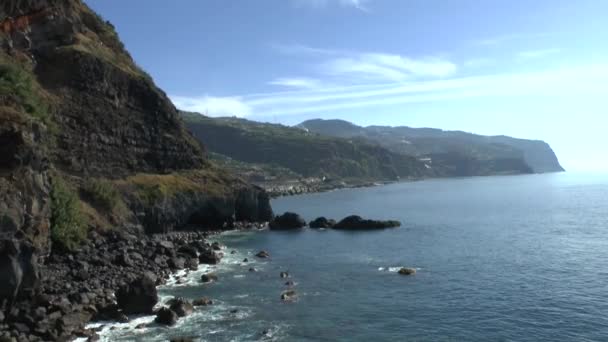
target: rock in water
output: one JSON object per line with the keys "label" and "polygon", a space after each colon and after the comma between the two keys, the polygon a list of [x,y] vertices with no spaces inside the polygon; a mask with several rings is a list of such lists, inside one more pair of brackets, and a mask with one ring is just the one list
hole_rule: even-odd
{"label": "rock in water", "polygon": [[283,278],[287,278],[289,277],[289,273],[287,272],[280,272],[280,277]]}
{"label": "rock in water", "polygon": [[164,307],[157,312],[155,322],[159,324],[171,326],[176,324],[178,319],[178,314],[168,308]]}
{"label": "rock in water", "polygon": [[401,223],[399,221],[391,220],[372,220],[364,219],[357,215],[353,215],[345,218],[333,226],[334,229],[353,230],[362,230],[379,229],[392,228],[401,226]]}
{"label": "rock in water", "polygon": [[286,290],[288,291],[284,291],[281,295],[281,300],[286,301],[293,301],[297,298],[297,294],[295,290]]}
{"label": "rock in water", "polygon": [[210,249],[206,249],[202,251],[201,252],[199,256],[199,262],[202,264],[217,264],[219,263],[221,259],[221,254],[217,253]]}
{"label": "rock in water", "polygon": [[270,254],[266,251],[261,251],[256,254],[256,257],[261,258],[269,258],[270,256]]}
{"label": "rock in water", "polygon": [[309,227],[318,229],[319,228],[332,228],[336,223],[336,221],[332,219],[328,219],[324,217],[319,217],[309,223]]}
{"label": "rock in water", "polygon": [[194,309],[193,304],[183,298],[175,298],[168,302],[170,310],[174,311],[179,317],[185,317],[191,315],[194,311]]}
{"label": "rock in water", "polygon": [[170,342],[193,342],[194,340],[194,338],[192,337],[177,337],[179,338],[174,338],[170,339]]}
{"label": "rock in water", "polygon": [[125,286],[122,286],[116,293],[116,299],[119,306],[125,314],[150,314],[153,312],[153,308],[158,301],[158,296],[156,286],[156,276],[149,272],[146,272],[138,279]]}
{"label": "rock in water", "polygon": [[193,301],[193,305],[196,306],[208,306],[213,304],[213,301],[210,299],[206,297],[202,297],[204,298],[197,299]]}
{"label": "rock in water", "polygon": [[397,272],[401,275],[412,275],[416,274],[416,269],[412,268],[407,268],[403,267]]}
{"label": "rock in water", "polygon": [[204,283],[208,283],[213,282],[218,280],[218,276],[213,273],[202,274],[201,281]]}
{"label": "rock in water", "polygon": [[298,214],[290,212],[287,212],[282,215],[275,217],[269,224],[270,229],[277,230],[289,230],[302,228],[306,226],[306,222]]}

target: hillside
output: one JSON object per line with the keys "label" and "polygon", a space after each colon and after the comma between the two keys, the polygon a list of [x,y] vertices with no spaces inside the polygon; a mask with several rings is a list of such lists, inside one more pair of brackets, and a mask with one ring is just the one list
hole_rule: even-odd
{"label": "hillside", "polygon": [[189,130],[212,152],[243,162],[278,166],[289,170],[305,178],[361,182],[366,181],[387,181],[399,179],[418,178],[432,176],[432,171],[414,157],[395,154],[378,145],[356,139],[348,140],[311,134],[296,128],[281,125],[261,123],[237,118],[209,118],[196,113],[182,113]]}
{"label": "hillside", "polygon": [[[185,129],[177,111],[162,90],[158,89],[151,78],[137,66],[123,46],[112,26],[78,0],[41,0],[37,1],[3,1],[0,8],[0,274],[11,279],[0,286],[0,306],[3,297],[24,292],[37,284],[36,261],[56,251],[78,249],[86,240],[90,232],[141,226],[149,233],[166,232],[192,225],[202,228],[216,228],[235,220],[266,221],[272,217],[268,195],[261,189],[246,183],[213,165],[207,158],[203,147]],[[21,277],[31,279],[31,283],[21,282]]]}
{"label": "hillside", "polygon": [[524,171],[523,163],[536,173],[551,172],[558,172],[563,170],[550,146],[544,142],[540,141],[517,139],[504,136],[483,136],[457,131],[444,131],[439,129],[379,126],[360,127],[349,122],[341,120],[326,120],[316,119],[303,122],[297,127],[304,128],[308,131],[328,136],[348,138],[360,138],[375,142],[397,153],[427,158],[449,165],[453,169],[461,168],[458,164],[475,164],[486,165],[482,168],[473,168],[469,170],[473,175],[481,172],[485,169],[493,170],[500,174],[501,169],[508,171],[504,168]]}

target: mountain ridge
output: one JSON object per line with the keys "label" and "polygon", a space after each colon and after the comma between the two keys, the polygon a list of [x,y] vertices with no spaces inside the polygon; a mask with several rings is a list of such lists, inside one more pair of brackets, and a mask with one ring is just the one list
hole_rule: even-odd
{"label": "mountain ridge", "polygon": [[551,147],[545,141],[514,138],[505,135],[487,136],[461,131],[452,131],[433,128],[413,128],[406,126],[386,126],[372,125],[363,127],[344,120],[336,119],[310,119],[295,126],[319,134],[346,138],[359,137],[373,141],[398,153],[422,156],[440,153],[457,152],[471,155],[476,158],[499,157],[507,157],[512,158],[521,156],[535,173],[554,172],[564,171]]}

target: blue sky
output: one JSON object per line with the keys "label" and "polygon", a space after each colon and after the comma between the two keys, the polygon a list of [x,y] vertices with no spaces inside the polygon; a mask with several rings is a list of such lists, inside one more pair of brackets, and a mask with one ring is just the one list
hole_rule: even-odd
{"label": "blue sky", "polygon": [[311,118],[341,118],[363,125],[378,124],[455,129],[484,134],[500,134],[545,140],[553,146],[565,167],[571,170],[608,170],[606,129],[608,109],[608,1],[599,0],[292,0],[183,0],[176,2],[153,0],[86,0],[88,4],[113,23],[137,63],[149,72],[179,108],[220,116],[233,115],[264,121],[292,124]]}

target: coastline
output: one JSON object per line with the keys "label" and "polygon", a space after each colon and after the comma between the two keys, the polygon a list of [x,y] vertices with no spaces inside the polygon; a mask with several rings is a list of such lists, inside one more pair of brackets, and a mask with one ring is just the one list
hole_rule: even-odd
{"label": "coastline", "polygon": [[[246,319],[250,314],[242,309],[235,315],[236,303],[220,301],[215,298],[209,298],[213,303],[209,305],[195,308],[194,312],[186,317],[180,318],[174,326],[166,327],[155,322],[156,315],[152,314],[136,316],[128,322],[106,321],[91,322],[85,327],[95,331],[100,341],[111,341],[128,338],[144,340],[148,340],[150,334],[154,333],[155,329],[163,329],[163,335],[168,335],[168,340],[187,341],[200,337],[182,333],[179,331],[192,320],[214,321],[224,319]],[[231,267],[242,267],[256,265],[254,253],[230,248],[222,243],[222,235],[226,234],[253,233],[255,229],[248,230],[234,229],[235,230],[217,231],[207,239],[208,243],[219,243],[221,250],[216,251],[224,255],[218,264],[200,264],[197,270],[182,269],[176,271],[169,275],[165,282],[156,286],[159,294],[159,300],[154,309],[155,311],[167,305],[175,296],[166,292],[183,291],[205,286],[201,281],[201,275],[209,273],[217,274],[220,278],[224,278],[224,274],[230,271]],[[74,340],[80,342],[86,342],[86,337]],[[242,263],[243,258],[248,258],[250,262]],[[206,331],[212,335],[218,331]],[[208,285],[212,286],[223,286],[221,285]]]}
{"label": "coastline", "polygon": [[[30,297],[22,297],[17,300],[0,324],[0,340],[19,340],[36,341],[65,340],[96,341],[106,325],[110,327],[117,324],[132,324],[131,319],[135,318],[136,325],[142,324],[141,317],[154,314],[152,310],[145,312],[127,312],[137,302],[122,304],[117,296],[121,290],[134,284],[147,273],[151,273],[156,277],[154,294],[164,286],[173,286],[180,278],[193,272],[202,273],[214,267],[210,264],[218,264],[226,251],[211,243],[211,239],[225,230],[176,232],[156,235],[147,235],[135,227],[126,227],[121,230],[117,229],[98,234],[91,234],[89,243],[78,250],[51,254],[40,267],[39,277],[40,289]],[[167,298],[158,298],[158,302],[148,303],[157,307],[166,303]],[[252,230],[260,229],[261,225],[240,224]],[[189,255],[194,249],[196,256]]]}

